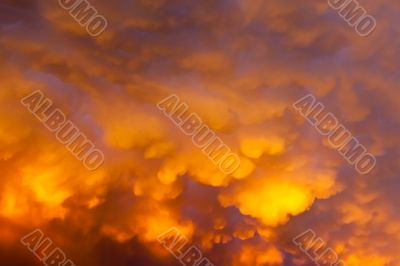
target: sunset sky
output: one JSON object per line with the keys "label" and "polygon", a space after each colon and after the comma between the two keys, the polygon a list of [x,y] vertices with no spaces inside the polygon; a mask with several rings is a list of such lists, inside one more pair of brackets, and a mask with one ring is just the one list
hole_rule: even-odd
{"label": "sunset sky", "polygon": [[[174,266],[183,264],[158,242],[157,236],[175,227],[216,266],[312,266],[316,264],[292,242],[293,238],[310,229],[330,247],[347,266],[400,266],[400,2],[396,0],[358,0],[359,4],[377,21],[376,30],[363,38],[324,0],[89,0],[109,24],[99,36],[91,36],[57,1],[39,0],[0,0],[0,209],[0,266],[33,266],[44,265],[19,239],[38,228],[78,266]],[[376,158],[376,167],[368,174],[359,174],[292,105],[307,94],[313,94]],[[21,99],[39,89],[104,155],[104,163],[96,170],[89,170],[21,103]],[[240,167],[230,174],[225,174],[156,106],[169,95],[177,95],[240,159]]]}

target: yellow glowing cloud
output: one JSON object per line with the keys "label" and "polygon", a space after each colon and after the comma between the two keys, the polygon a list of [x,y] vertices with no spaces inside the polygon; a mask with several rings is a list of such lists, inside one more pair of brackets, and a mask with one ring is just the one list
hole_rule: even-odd
{"label": "yellow glowing cloud", "polygon": [[241,250],[239,254],[237,259],[233,263],[234,266],[252,266],[273,265],[280,265],[283,261],[283,256],[276,247],[261,248],[250,245],[244,245]]}
{"label": "yellow glowing cloud", "polygon": [[[258,218],[264,223],[268,225],[275,225],[286,222],[289,214],[296,215],[308,208],[313,201],[312,195],[302,185],[291,184],[287,182],[272,181],[270,182],[263,182],[256,187],[256,185],[250,189],[246,190],[238,191],[232,200],[233,203],[238,206],[242,213],[248,215]],[[221,197],[222,204],[226,206],[229,205],[229,198]]]}

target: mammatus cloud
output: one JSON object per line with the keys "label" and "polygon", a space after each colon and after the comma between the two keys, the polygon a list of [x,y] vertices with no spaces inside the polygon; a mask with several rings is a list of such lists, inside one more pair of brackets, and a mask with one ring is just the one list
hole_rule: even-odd
{"label": "mammatus cloud", "polygon": [[[347,265],[399,266],[400,231],[398,205],[399,127],[398,56],[399,52],[398,15],[400,4],[393,0],[380,3],[370,0],[359,2],[377,21],[377,28],[367,37],[359,37],[326,1],[297,2],[293,0],[171,1],[90,1],[99,13],[107,19],[108,25],[102,34],[94,38],[55,1],[4,0],[0,5],[0,168],[0,257],[1,265],[38,265],[37,258],[21,244],[20,238],[39,228],[77,265],[97,266],[142,265],[175,265],[179,262],[156,240],[159,235],[175,227],[215,265],[238,266],[306,266],[314,264],[291,240],[296,236],[310,228],[332,248]],[[292,106],[294,102],[311,92],[376,158],[376,166],[368,175],[360,175]],[[19,101],[39,89],[104,153],[104,163],[96,171],[88,171]],[[173,94],[177,95],[240,159],[240,166],[231,174],[224,174],[157,107],[158,102]]]}

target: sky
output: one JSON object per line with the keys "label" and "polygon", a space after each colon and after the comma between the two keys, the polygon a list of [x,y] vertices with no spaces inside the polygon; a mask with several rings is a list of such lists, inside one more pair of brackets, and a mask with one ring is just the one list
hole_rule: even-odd
{"label": "sky", "polygon": [[[99,36],[92,36],[56,1],[30,0],[0,0],[0,262],[0,266],[44,265],[19,239],[38,228],[77,265],[94,266],[165,266],[182,265],[156,238],[175,227],[216,266],[309,266],[316,265],[291,239],[311,228],[348,266],[400,266],[400,201],[399,196],[400,134],[400,72],[399,0],[359,0],[359,4],[377,21],[376,30],[363,38],[324,0],[141,0],[89,1],[109,24]],[[376,167],[366,175],[358,173],[292,105],[307,94],[313,94],[376,158]],[[38,89],[104,153],[104,163],[94,171],[89,170],[21,103],[21,99]],[[230,174],[223,173],[156,105],[174,93],[240,158],[240,167]]]}

